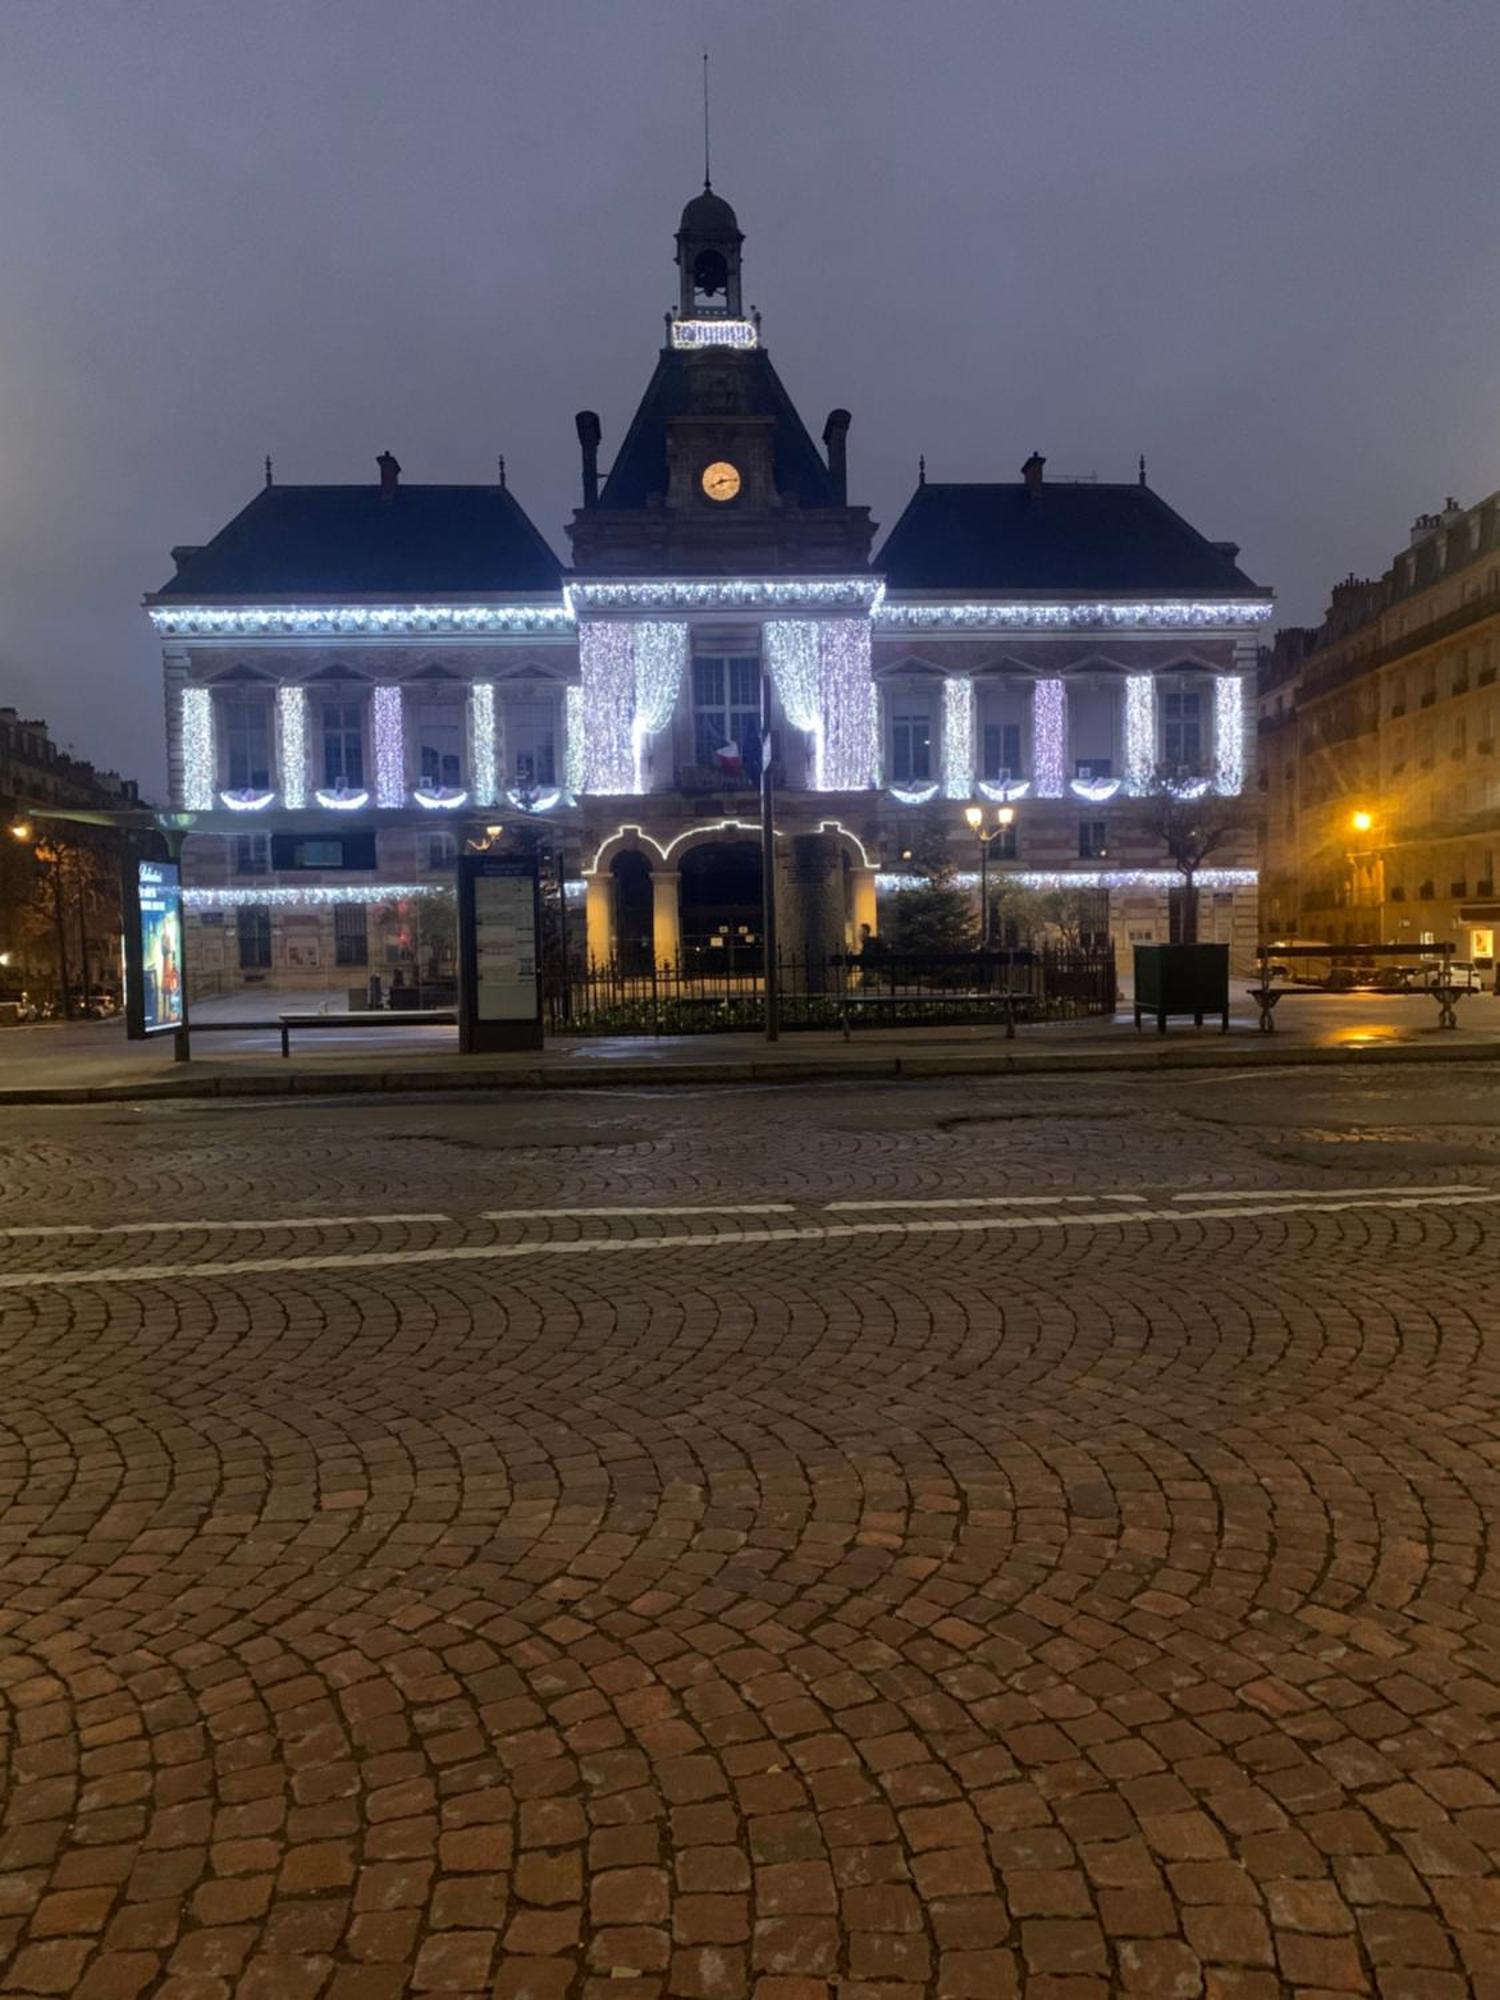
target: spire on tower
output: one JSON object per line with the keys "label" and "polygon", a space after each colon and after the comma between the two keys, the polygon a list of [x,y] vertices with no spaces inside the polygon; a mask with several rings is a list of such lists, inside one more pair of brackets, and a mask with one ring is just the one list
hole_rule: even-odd
{"label": "spire on tower", "polygon": [[704,191],[711,191],[709,69],[709,53],[706,45],[703,52],[703,113],[704,135]]}

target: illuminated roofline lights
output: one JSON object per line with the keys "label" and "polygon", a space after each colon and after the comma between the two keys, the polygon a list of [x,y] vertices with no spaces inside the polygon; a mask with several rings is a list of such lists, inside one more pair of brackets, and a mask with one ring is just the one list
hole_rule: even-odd
{"label": "illuminated roofline lights", "polygon": [[[1140,890],[1171,890],[1182,886],[1183,876],[1175,869],[1046,871],[1011,870],[991,870],[991,879],[1042,892],[1076,889]],[[1260,876],[1257,869],[1198,869],[1195,884],[1205,891],[1256,887]],[[876,886],[883,894],[930,886],[923,875],[882,871],[876,875]],[[970,888],[979,885],[979,872],[959,872],[952,878],[959,887]]]}
{"label": "illuminated roofline lights", "polygon": [[348,904],[379,904],[452,893],[451,884],[372,884],[294,887],[276,886],[209,888],[185,888],[182,901],[189,910],[218,909],[264,905],[276,907],[324,907]]}
{"label": "illuminated roofline lights", "polygon": [[1274,606],[1268,601],[1184,601],[1025,603],[982,602],[934,604],[897,603],[887,597],[873,609],[877,627],[888,630],[923,630],[1110,629],[1226,629],[1270,620]]}
{"label": "illuminated roofline lights", "polygon": [[[691,827],[678,834],[665,847],[635,823],[623,823],[601,842],[592,859],[581,872],[586,876],[598,875],[601,856],[612,846],[633,836],[641,846],[652,848],[663,862],[667,862],[675,849],[690,839],[700,839],[706,834],[741,832],[759,839],[762,831],[758,823],[727,819],[720,822]],[[822,821],[816,829],[819,833],[836,835],[849,841],[858,852],[861,866],[872,866],[870,855],[859,835],[838,821]],[[786,838],[786,830],[778,827],[775,831],[777,839]]]}
{"label": "illuminated roofline lights", "polygon": [[573,619],[568,607],[556,603],[528,605],[293,606],[253,606],[178,605],[150,607],[148,614],[157,634],[165,638],[236,639],[244,637],[349,637],[467,636],[501,634],[570,636]]}
{"label": "illuminated roofline lights", "polygon": [[881,600],[885,587],[880,579],[865,577],[789,579],[644,580],[572,582],[563,587],[564,599],[573,615],[580,617],[603,612],[642,609],[691,611],[777,609],[844,611],[871,611]]}
{"label": "illuminated roofline lights", "polygon": [[757,327],[747,318],[673,318],[670,324],[671,346],[675,349],[696,349],[720,347],[750,350],[759,346]]}

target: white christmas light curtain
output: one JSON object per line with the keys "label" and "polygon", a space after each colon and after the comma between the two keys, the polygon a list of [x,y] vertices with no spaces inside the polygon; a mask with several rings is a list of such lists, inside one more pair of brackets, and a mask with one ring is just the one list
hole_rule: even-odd
{"label": "white christmas light curtain", "polygon": [[872,726],[871,629],[868,617],[824,619],[818,622],[821,761],[816,779],[816,789],[836,792],[866,789],[873,781],[876,762],[872,754]]}
{"label": "white christmas light curtain", "polygon": [[1156,712],[1154,679],[1150,674],[1132,674],[1125,678],[1125,792],[1130,797],[1145,797],[1150,791],[1156,764]]}
{"label": "white christmas light curtain", "polygon": [[1040,798],[1062,798],[1066,792],[1067,707],[1065,683],[1060,677],[1036,682],[1033,697],[1033,779],[1035,795]]}
{"label": "white christmas light curtain", "polygon": [[192,811],[211,809],[214,803],[216,764],[212,694],[208,687],[190,686],[183,689],[181,699],[181,746],[183,777],[183,808]]}
{"label": "white christmas light curtain", "polygon": [[375,780],[375,804],[380,807],[400,807],[405,799],[405,754],[402,691],[399,685],[379,685],[373,690],[372,703]]}
{"label": "white christmas light curtain", "polygon": [[570,683],[564,689],[564,740],[563,763],[564,785],[566,792],[575,797],[585,789],[585,764],[584,691],[580,684]]}
{"label": "white christmas light curtain", "polygon": [[306,690],[300,685],[288,684],[277,689],[277,713],[282,804],[289,810],[300,810],[306,807],[308,747]]}
{"label": "white christmas light curtain", "polygon": [[1237,796],[1243,791],[1245,779],[1245,685],[1240,675],[1225,675],[1216,680],[1214,694],[1214,788],[1221,796]]}
{"label": "white christmas light curtain", "polygon": [[869,620],[862,617],[767,621],[762,631],[767,666],[787,724],[808,734],[812,742],[812,789],[820,791],[864,790],[871,782],[872,764],[871,653]]}
{"label": "white christmas light curtain", "polygon": [[967,800],[972,796],[975,764],[975,708],[973,679],[967,675],[953,675],[943,683],[942,750],[943,793],[949,800]]}
{"label": "white christmas light curtain", "polygon": [[476,682],[470,686],[468,707],[470,763],[473,801],[478,806],[493,807],[498,801],[496,712],[494,683]]}
{"label": "white christmas light curtain", "polygon": [[634,791],[636,780],[633,734],[635,706],[634,658],[630,625],[622,620],[581,620],[578,629],[582,713],[586,720],[583,760],[583,789],[593,795],[627,795]]}
{"label": "white christmas light curtain", "polygon": [[645,791],[645,754],[650,738],[670,723],[686,670],[689,629],[684,621],[642,621],[629,628],[632,636],[634,703],[631,736],[634,791]]}

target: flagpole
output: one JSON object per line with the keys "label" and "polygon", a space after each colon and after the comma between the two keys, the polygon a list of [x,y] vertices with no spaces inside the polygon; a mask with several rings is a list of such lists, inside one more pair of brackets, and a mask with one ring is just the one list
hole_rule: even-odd
{"label": "flagpole", "polygon": [[772,684],[763,662],[761,678],[761,761],[760,784],[763,906],[763,986],[765,1005],[765,1038],[770,1043],[779,1039],[779,969],[777,961],[777,925],[775,872],[774,794],[772,724]]}

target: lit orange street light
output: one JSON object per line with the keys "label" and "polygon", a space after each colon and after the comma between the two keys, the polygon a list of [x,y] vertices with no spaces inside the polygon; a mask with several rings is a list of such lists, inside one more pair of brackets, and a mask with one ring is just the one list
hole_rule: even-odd
{"label": "lit orange street light", "polygon": [[1370,831],[1373,825],[1373,815],[1370,811],[1363,809],[1357,809],[1351,815],[1351,824],[1354,831],[1363,833]]}

